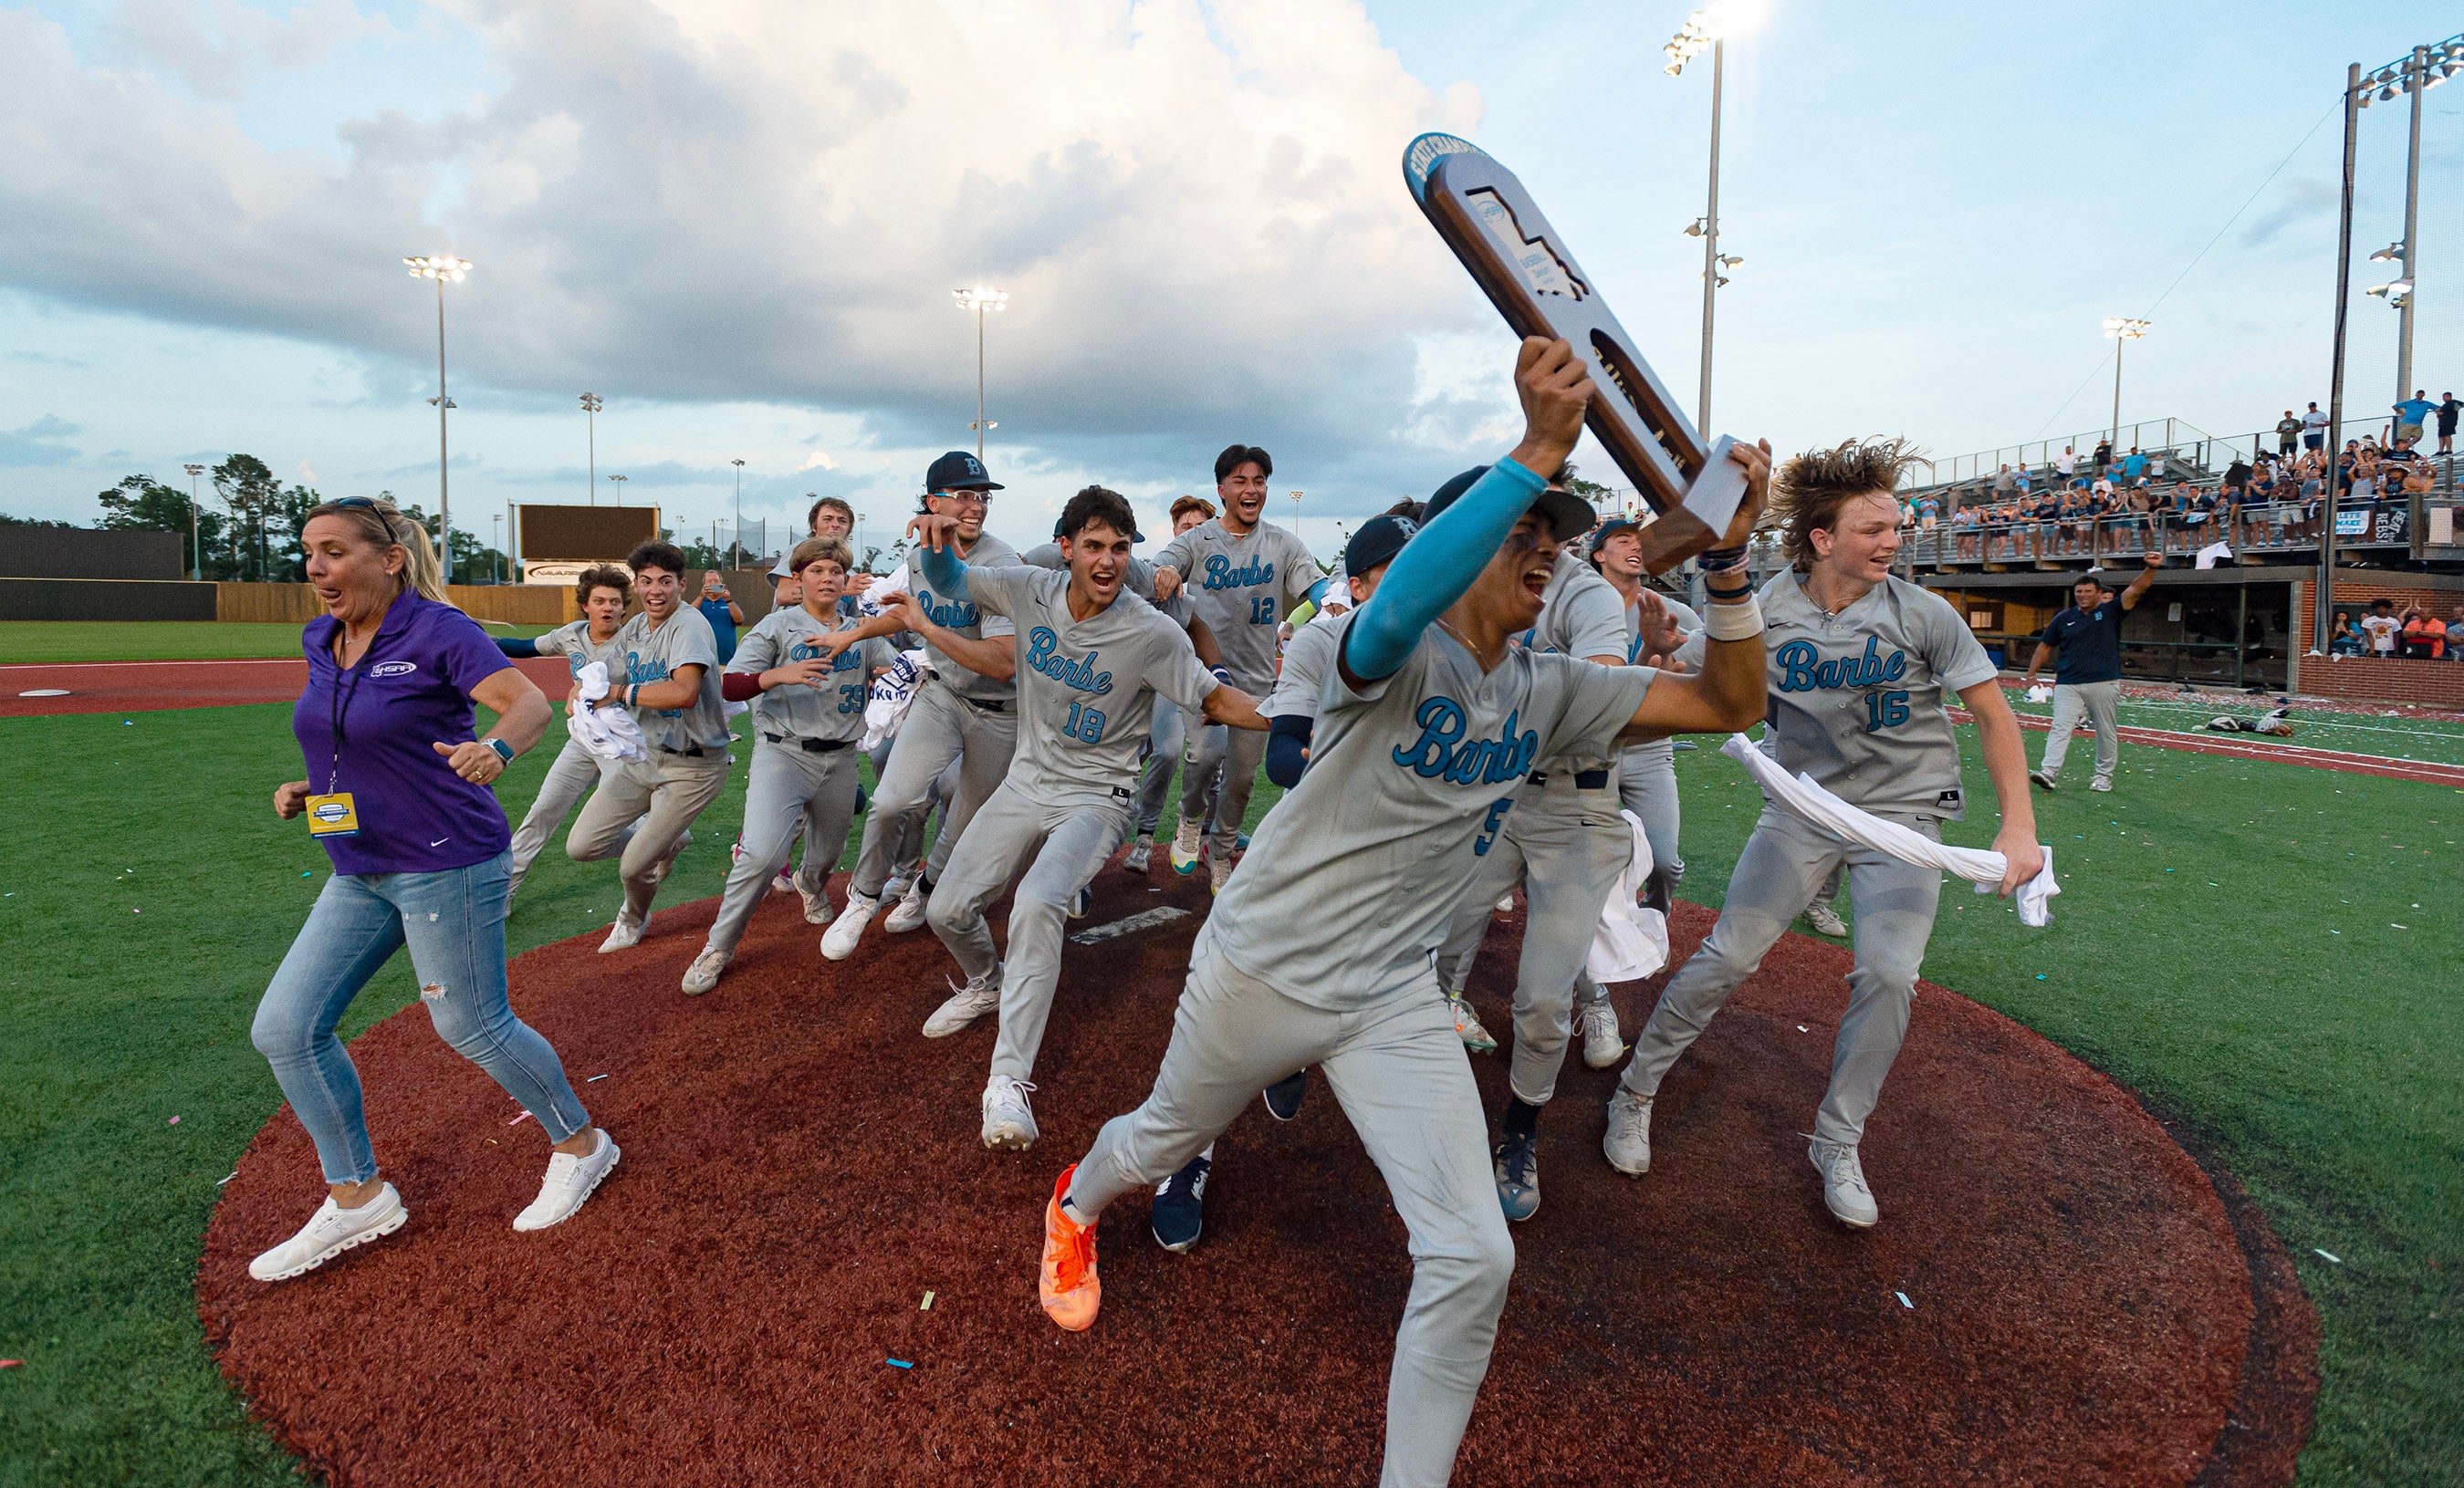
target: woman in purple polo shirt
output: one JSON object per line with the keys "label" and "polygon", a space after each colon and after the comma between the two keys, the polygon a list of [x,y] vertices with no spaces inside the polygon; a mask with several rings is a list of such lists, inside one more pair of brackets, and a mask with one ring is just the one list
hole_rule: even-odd
{"label": "woman in purple polo shirt", "polygon": [[[436,1032],[518,1101],[556,1144],[540,1193],[513,1222],[518,1232],[545,1228],[572,1215],[620,1157],[615,1142],[591,1124],[550,1045],[508,1008],[504,924],[510,862],[508,822],[490,788],[515,755],[539,741],[551,715],[547,701],[472,620],[446,602],[436,558],[423,529],[388,505],[356,496],[316,506],[301,531],[308,576],[327,612],[303,632],[310,679],[293,718],[309,777],[279,786],[273,799],[278,817],[306,819],[336,868],[259,1004],[251,1036],[316,1145],[330,1194],[301,1231],[251,1262],[256,1280],[284,1280],[403,1226],[408,1213],[395,1188],[381,1179],[364,1118],[360,1079],[334,1029],[350,1001],[396,951],[407,947]],[[500,716],[488,738],[473,738],[473,699]]]}

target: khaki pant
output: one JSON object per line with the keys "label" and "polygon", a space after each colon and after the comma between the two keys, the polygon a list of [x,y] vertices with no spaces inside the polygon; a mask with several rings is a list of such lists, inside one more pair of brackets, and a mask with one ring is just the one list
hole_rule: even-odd
{"label": "khaki pant", "polygon": [[653,749],[649,761],[613,763],[604,770],[599,787],[582,810],[567,840],[568,856],[583,864],[621,854],[620,877],[625,896],[623,918],[637,925],[647,920],[658,886],[652,875],[701,812],[726,784],[731,761],[724,752],[690,756]]}
{"label": "khaki pant", "polygon": [[2077,726],[2084,715],[2095,735],[2095,775],[2109,778],[2118,767],[2119,739],[2117,718],[2119,681],[2056,685],[2051,724],[2039,772],[2048,777],[2059,776]]}

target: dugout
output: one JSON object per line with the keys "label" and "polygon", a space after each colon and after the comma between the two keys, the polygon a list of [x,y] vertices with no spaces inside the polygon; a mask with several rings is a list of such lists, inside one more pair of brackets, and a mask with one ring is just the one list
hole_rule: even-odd
{"label": "dugout", "polygon": [[[2130,680],[2286,691],[2295,684],[2295,627],[2299,609],[2295,585],[2310,570],[2287,566],[2280,568],[2161,569],[2152,588],[2126,619],[2122,632],[2123,675]],[[2079,574],[2013,572],[1921,576],[1920,581],[1950,602],[1988,648],[2003,651],[2006,669],[2024,670],[2045,624],[2072,602],[2071,590]],[[2136,564],[2107,570],[2101,576],[2117,593],[2138,576]]]}

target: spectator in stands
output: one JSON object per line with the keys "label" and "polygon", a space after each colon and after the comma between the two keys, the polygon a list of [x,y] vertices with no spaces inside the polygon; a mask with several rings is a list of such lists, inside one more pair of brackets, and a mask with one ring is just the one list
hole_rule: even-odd
{"label": "spectator in stands", "polygon": [[2015,479],[2011,467],[2005,463],[1999,469],[1992,482],[1992,489],[1997,501],[2007,501],[2015,490]]}
{"label": "spectator in stands", "polygon": [[2053,464],[2057,475],[2066,484],[2077,474],[2078,458],[2074,447],[2066,446],[2063,451],[2054,459]]}
{"label": "spectator in stands", "polygon": [[2292,456],[2303,428],[2302,420],[2288,408],[2276,427],[2279,442],[2279,452],[2285,456]]}
{"label": "spectator in stands", "polygon": [[737,628],[746,622],[739,606],[735,602],[716,571],[705,571],[702,577],[700,596],[694,606],[711,624],[721,667],[731,658],[735,647]]}
{"label": "spectator in stands", "polygon": [[2100,468],[2095,480],[2090,488],[2091,495],[2109,500],[2113,497],[2115,490],[2114,484],[2108,475]]}
{"label": "spectator in stands", "polygon": [[2093,451],[2092,458],[2094,469],[2101,474],[2105,471],[2112,462],[2112,446],[2109,439],[2101,439]]}
{"label": "spectator in stands", "polygon": [[2416,390],[2409,399],[2401,401],[2391,405],[2395,416],[2394,437],[2396,441],[2417,441],[2423,436],[2424,428],[2436,405],[2429,402],[2422,390]]}
{"label": "spectator in stands", "polygon": [[2222,485],[2225,492],[2236,495],[2249,484],[2253,471],[2253,467],[2239,456],[2237,450],[2225,472]]}
{"label": "spectator in stands", "polygon": [[2408,659],[2428,660],[2443,659],[2446,627],[2432,616],[2416,607],[2408,607],[2402,618],[2403,653]]}
{"label": "spectator in stands", "polygon": [[2123,461],[2123,470],[2125,482],[2135,484],[2148,472],[2146,457],[2134,445]]}
{"label": "spectator in stands", "polygon": [[2030,467],[2023,461],[2018,467],[2015,472],[2015,492],[2023,497],[2032,491],[2033,481],[2033,474]]}
{"label": "spectator in stands", "polygon": [[2424,459],[2414,459],[2402,468],[2401,492],[2407,495],[2430,493],[2434,488],[2435,480],[2430,462]]}
{"label": "spectator in stands", "polygon": [[2439,442],[2437,452],[2442,457],[2453,456],[2453,441],[2460,415],[2464,415],[2464,403],[2459,403],[2453,392],[2442,392],[2442,400],[2434,409]]}
{"label": "spectator in stands", "polygon": [[2445,628],[2446,653],[2450,661],[2464,662],[2464,605],[2457,605],[2453,609],[2450,620]]}
{"label": "spectator in stands", "polygon": [[2302,417],[2303,434],[2303,447],[2310,451],[2321,451],[2331,420],[2320,408],[2316,402],[2311,402]]}
{"label": "spectator in stands", "polygon": [[1939,501],[1930,492],[1919,496],[1914,504],[1920,530],[1931,531],[1938,525],[1940,514]]}
{"label": "spectator in stands", "polygon": [[2329,654],[2339,656],[2360,656],[2365,649],[2365,639],[2348,611],[2337,610],[2331,628]]}
{"label": "spectator in stands", "polygon": [[2402,625],[2393,613],[2391,600],[2380,599],[2371,602],[2370,610],[2358,624],[2364,634],[2368,653],[2378,659],[2391,659],[2397,655]]}

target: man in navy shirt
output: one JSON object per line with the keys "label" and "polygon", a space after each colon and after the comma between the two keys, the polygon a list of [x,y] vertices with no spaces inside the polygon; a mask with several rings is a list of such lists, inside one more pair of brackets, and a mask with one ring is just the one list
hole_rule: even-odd
{"label": "man in navy shirt", "polygon": [[2032,687],[2050,653],[2058,652],[2052,724],[2040,766],[2030,777],[2047,791],[2055,790],[2073,733],[2083,715],[2092,725],[2096,738],[2095,773],[2089,789],[2109,793],[2118,761],[2117,702],[2121,673],[2121,627],[2123,614],[2137,605],[2153,582],[2164,554],[2152,551],[2145,556],[2145,570],[2117,597],[2094,572],[2080,577],[2074,585],[2074,605],[2058,613],[2048,624],[2026,671],[2025,684]]}

